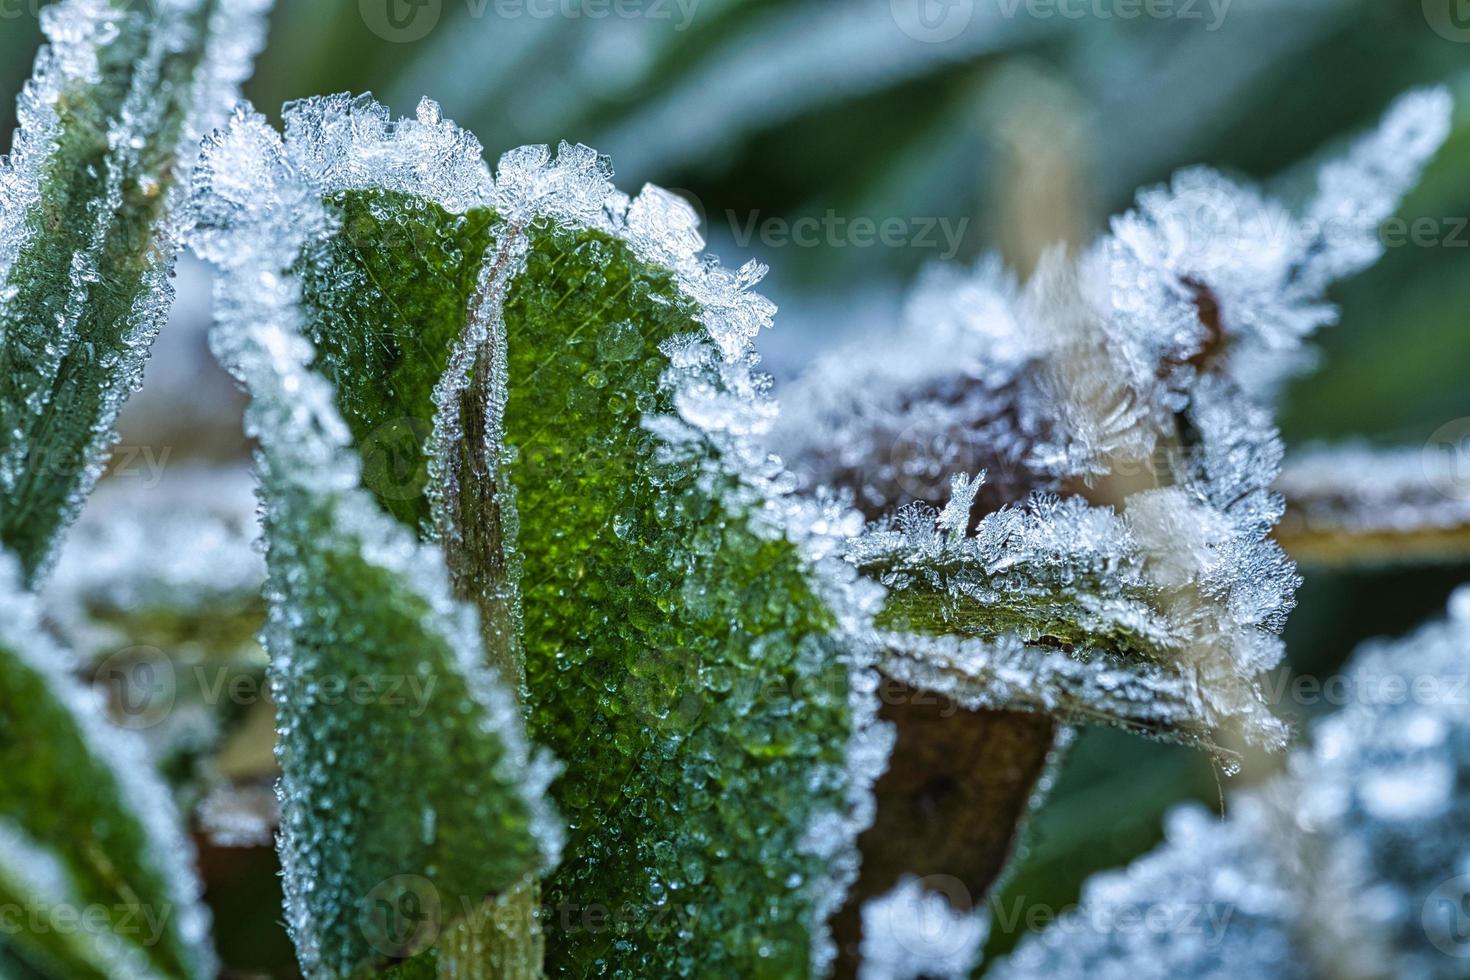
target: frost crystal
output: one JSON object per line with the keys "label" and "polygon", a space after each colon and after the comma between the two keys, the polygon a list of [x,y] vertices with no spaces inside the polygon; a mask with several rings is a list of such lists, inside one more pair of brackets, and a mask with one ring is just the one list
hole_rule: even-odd
{"label": "frost crystal", "polygon": [[[288,920],[306,973],[334,977],[375,962],[413,954],[436,940],[438,927],[476,907],[482,896],[509,888],[557,860],[563,835],[543,796],[556,767],[528,750],[512,697],[486,667],[476,611],[453,597],[442,552],[384,513],[364,483],[363,466],[327,381],[310,368],[315,350],[301,335],[300,285],[287,271],[309,235],[333,226],[322,201],[285,158],[281,141],[259,117],[240,112],[227,130],[210,141],[200,175],[198,213],[204,250],[222,266],[215,352],[251,393],[246,428],[263,446],[258,457],[267,547],[269,622],[266,631],[279,728],[281,842]],[[408,928],[393,916],[410,905],[430,916],[431,928]],[[354,158],[338,156],[330,164],[357,180]]]}
{"label": "frost crystal", "polygon": [[77,964],[109,962],[118,976],[207,978],[217,972],[191,844],[180,828],[179,816],[138,740],[107,725],[89,694],[64,672],[68,659],[42,632],[35,600],[21,588],[20,568],[10,556],[0,556],[0,702],[5,705],[7,726],[0,743],[0,761],[8,775],[0,791],[0,893],[28,908],[41,897],[70,903],[73,910],[99,904],[109,910],[129,909],[158,916],[167,926],[154,946],[138,946],[136,924],[109,921],[102,929],[7,931],[6,941],[55,963],[65,976],[85,971]]}
{"label": "frost crystal", "polygon": [[978,963],[988,929],[985,922],[971,910],[954,910],[945,894],[926,891],[919,879],[910,877],[903,880],[888,894],[865,903],[862,910],[863,925],[862,960],[858,980],[957,980],[968,976]]}
{"label": "frost crystal", "polygon": [[1038,397],[1022,394],[1035,383],[1027,375],[1042,352],[1036,331],[1023,319],[1016,280],[994,259],[986,259],[970,273],[937,264],[926,271],[909,300],[898,336],[869,338],[817,359],[806,375],[780,390],[781,411],[770,436],[771,445],[807,486],[849,487],[862,511],[874,520],[907,501],[941,504],[953,473],[985,471],[992,503],[1012,501],[1049,482],[1049,475],[1032,465],[1029,455],[1051,422],[1038,408]]}
{"label": "frost crystal", "polygon": [[1262,978],[1391,976],[1427,980],[1464,976],[1464,903],[1470,882],[1470,708],[1464,693],[1470,644],[1470,593],[1462,589],[1451,601],[1451,617],[1398,642],[1369,642],[1354,658],[1344,680],[1352,702],[1316,727],[1310,747],[1293,754],[1287,774],[1236,800],[1223,823],[1194,805],[1174,813],[1168,823],[1168,844],[1123,871],[1098,876],[1085,886],[1081,908],[1023,944],[992,973],[1003,979],[1029,977],[1167,978],[1176,976]]}
{"label": "frost crystal", "polygon": [[[502,670],[522,670],[530,732],[568,764],[553,790],[577,835],[542,892],[549,907],[644,910],[610,955],[604,937],[549,918],[551,970],[609,969],[614,976],[687,975],[700,969],[822,971],[832,952],[824,927],[856,870],[855,836],[872,819],[871,783],[886,761],[889,733],[877,723],[870,644],[847,641],[870,623],[878,592],[837,557],[843,540],[862,528],[859,517],[823,499],[802,499],[759,441],[773,412],[750,344],[775,309],[753,290],[764,270],[755,263],[730,271],[697,253],[703,243],[688,205],[654,187],[631,199],[612,188],[608,162],[587,147],[527,147],[505,154],[491,182],[473,143],[426,102],[415,121],[392,122],[369,100],[340,97],[292,105],[284,141],[246,114],[210,150],[197,212],[201,249],[229,272],[218,349],[228,363],[271,364],[281,380],[256,393],[251,425],[267,434],[266,417],[303,435],[267,444],[268,486],[288,478],[333,497],[372,498],[379,518],[444,548],[454,589],[480,604],[487,643],[519,648]],[[315,853],[305,842],[286,851],[294,863]]]}
{"label": "frost crystal", "polygon": [[1269,440],[1272,428],[1248,417],[1301,357],[1304,337],[1337,316],[1321,295],[1334,279],[1359,271],[1380,255],[1375,228],[1394,208],[1448,132],[1449,96],[1436,89],[1404,96],[1376,131],[1322,172],[1320,193],[1301,218],[1255,191],[1202,168],[1182,171],[1169,186],[1142,191],[1135,209],[1114,220],[1111,233],[1073,261],[1053,252],[1022,289],[990,258],[965,275],[942,267],[925,274],[895,343],[873,344],[871,337],[826,355],[782,394],[787,416],[778,425],[772,444],[809,483],[849,487],[870,515],[917,499],[932,502],[956,469],[986,469],[1011,500],[1054,479],[1101,476],[1177,450],[1212,453],[1210,438],[1193,439],[1201,383],[1217,387],[1216,405],[1243,404],[1233,421]]}
{"label": "frost crystal", "polygon": [[262,677],[266,659],[255,638],[265,616],[260,590],[265,577],[264,561],[256,546],[256,504],[249,467],[208,468],[195,464],[170,467],[158,483],[135,472],[102,480],[66,541],[43,595],[46,620],[107,695],[111,719],[141,734],[159,766],[173,773],[189,772],[191,758],[212,750],[230,713],[208,689],[216,669]]}
{"label": "frost crystal", "polygon": [[67,0],[41,12],[48,40],[19,103],[20,124],[10,157],[0,162],[0,408],[0,487],[9,503],[0,520],[0,540],[20,557],[30,578],[45,570],[60,530],[72,520],[104,467],[121,403],[140,382],[144,358],[173,298],[169,278],[181,232],[178,203],[193,166],[200,137],[224,118],[263,38],[267,0],[166,0],[142,6],[111,0]]}
{"label": "frost crystal", "polygon": [[[935,644],[884,637],[885,648],[910,650],[893,664],[907,676],[952,677],[956,664],[973,679],[1049,645],[1078,658],[1103,656],[1108,670],[1142,666],[1176,675],[1172,691],[1200,709],[1195,722],[1208,727],[1233,718],[1256,740],[1276,745],[1284,733],[1265,710],[1253,678],[1280,660],[1279,633],[1298,581],[1290,562],[1268,536],[1284,510],[1272,486],[1283,457],[1268,398],[1311,331],[1336,317],[1321,295],[1333,278],[1358,270],[1378,255],[1363,236],[1393,210],[1448,130],[1449,96],[1432,90],[1405,96],[1343,162],[1324,168],[1319,196],[1301,219],[1257,192],[1204,169],[1185,170],[1168,186],[1141,192],[1136,208],[1113,222],[1111,234],[1073,258],[1053,250],[1023,286],[990,259],[968,274],[932,270],[911,302],[895,349],[868,341],[829,354],[782,394],[787,410],[769,439],[807,488],[831,487],[852,497],[879,524],[850,548],[849,559],[894,589],[880,622],[894,632],[933,636],[958,630],[984,639],[939,671],[919,671],[913,658]],[[944,481],[984,468],[994,489],[966,492],[935,526]],[[1170,697],[1169,725],[1179,718],[1179,699]],[[975,520],[973,540],[955,535]]]}
{"label": "frost crystal", "polygon": [[[1238,530],[1227,518],[1176,487],[1134,494],[1122,515],[1080,499],[1042,495],[985,516],[970,535],[965,533],[979,481],[955,478],[953,499],[941,513],[915,503],[848,544],[847,560],[892,589],[879,623],[889,631],[890,669],[916,682],[925,676],[915,661],[932,656],[929,681],[967,705],[1052,710],[1082,720],[1090,713],[1079,699],[1085,690],[1097,697],[1090,714],[1162,734],[1177,726],[1179,737],[1194,739],[1215,728],[1238,722],[1251,739],[1274,745],[1284,737],[1253,680],[1281,659],[1278,636],[1295,576],[1275,545]],[[1077,662],[1045,666],[1047,648]],[[1095,663],[1099,682],[1086,682],[1082,662]],[[1244,562],[1267,581],[1236,576]],[[1021,666],[1036,669],[1033,685],[1026,685]],[[944,633],[978,639],[957,641],[937,638]],[[1145,694],[1151,689],[1159,695],[1153,708]]]}

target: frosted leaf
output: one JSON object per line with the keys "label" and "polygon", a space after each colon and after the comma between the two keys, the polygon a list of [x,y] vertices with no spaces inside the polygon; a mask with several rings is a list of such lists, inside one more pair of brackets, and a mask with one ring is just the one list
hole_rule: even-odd
{"label": "frosted leaf", "polygon": [[[284,141],[257,117],[242,114],[209,149],[197,208],[206,251],[229,272],[216,347],[226,362],[280,375],[269,398],[257,391],[250,424],[265,435],[267,418],[294,437],[267,442],[267,487],[284,480],[330,498],[372,499],[376,521],[416,538],[455,593],[480,605],[482,645],[505,677],[521,675],[531,734],[568,764],[554,788],[557,806],[579,830],[559,867],[543,880],[552,970],[581,971],[600,961],[622,976],[683,975],[698,969],[820,971],[832,953],[823,926],[856,870],[855,836],[872,817],[871,782],[886,761],[886,730],[877,723],[868,645],[847,640],[870,622],[878,591],[836,557],[861,520],[832,501],[794,499],[792,482],[756,441],[773,411],[750,344],[775,309],[753,290],[762,268],[725,269],[698,254],[699,238],[688,208],[653,187],[632,200],[612,189],[608,162],[586,146],[526,147],[504,155],[492,183],[467,192],[453,175],[477,172],[467,139],[427,108],[414,123],[392,123],[369,101],[341,98],[296,104]],[[610,955],[603,936],[573,927],[587,904],[648,910]],[[286,849],[291,863],[317,859],[306,841]],[[320,955],[298,923],[307,962]],[[668,919],[694,905],[698,922]]]}
{"label": "frosted leaf", "polygon": [[1361,271],[1382,255],[1377,226],[1393,213],[1448,133],[1451,104],[1447,91],[1428,90],[1404,96],[1388,113],[1377,131],[1359,142],[1344,159],[1326,164],[1319,175],[1319,194],[1300,218],[1257,192],[1200,169],[1183,171],[1170,186],[1140,193],[1136,210],[1115,221],[1110,249],[1110,290],[1115,317],[1110,332],[1115,343],[1157,354],[1152,363],[1171,369],[1164,388],[1149,400],[1157,402],[1171,391],[1187,391],[1194,371],[1219,371],[1256,399],[1266,395],[1303,360],[1302,343],[1317,328],[1335,322],[1336,312],[1322,294],[1334,280]]}
{"label": "frosted leaf", "polygon": [[954,909],[946,895],[928,891],[917,878],[906,878],[885,895],[863,905],[862,963],[858,974],[859,980],[919,980],[924,977],[942,980],[968,977],[978,962],[988,930],[986,922],[969,909]]}
{"label": "frosted leaf", "polygon": [[[1170,673],[1176,687],[1151,722],[1144,700],[1100,711],[1100,717],[1163,732],[1184,719],[1188,739],[1228,722],[1265,744],[1281,744],[1285,730],[1267,712],[1255,678],[1281,659],[1279,633],[1299,582],[1290,561],[1268,537],[1284,508],[1272,486],[1283,457],[1267,397],[1310,332],[1336,316],[1321,296],[1329,277],[1308,267],[1354,272],[1371,257],[1323,259],[1312,210],[1304,219],[1261,194],[1202,168],[1140,193],[1136,208],[1113,222],[1111,233],[1074,257],[1050,251],[1020,288],[992,259],[968,274],[929,273],[894,344],[871,342],[833,353],[785,392],[789,415],[774,426],[771,442],[808,486],[847,491],[870,516],[891,514],[849,548],[848,560],[893,590],[878,623],[896,633],[934,636],[954,632],[984,640],[969,652],[983,674],[1003,637],[1028,648],[1033,663],[1043,642],[1063,657],[1100,658],[1095,667]],[[1324,170],[1322,200],[1357,207],[1374,222],[1391,212],[1445,134],[1449,100],[1442,92],[1409,95],[1344,164]],[[937,527],[941,487],[968,464],[994,468],[997,490],[954,501]],[[909,679],[955,683],[952,668],[920,669],[926,644],[899,641],[911,653],[890,662]],[[977,523],[969,541],[953,538],[966,514]],[[982,698],[970,684],[971,704],[1005,705],[1004,698]],[[1039,689],[1056,680],[1054,673],[1037,675]],[[1372,184],[1348,201],[1346,187]]]}
{"label": "frosted leaf", "polygon": [[[1379,130],[1321,173],[1321,195],[1300,217],[1260,193],[1201,167],[1180,172],[1169,185],[1140,191],[1135,208],[1113,221],[1110,234],[1072,258],[1050,252],[1022,289],[989,259],[969,275],[931,271],[921,284],[902,330],[888,343],[865,342],[825,357],[784,394],[791,417],[777,426],[773,446],[811,483],[850,488],[870,517],[917,499],[931,503],[956,469],[989,469],[1001,493],[991,507],[1076,476],[1090,480],[1116,473],[1121,464],[1168,470],[1177,451],[1221,458],[1210,436],[1233,438],[1235,455],[1248,451],[1247,434],[1264,461],[1275,439],[1269,417],[1259,417],[1275,387],[1307,358],[1304,338],[1337,316],[1322,294],[1333,279],[1362,269],[1379,255],[1375,226],[1393,211],[1448,131],[1449,97],[1441,90],[1409,94],[1390,111]],[[1204,435],[1190,428],[1206,385],[1217,416]],[[1219,500],[1235,500],[1227,485],[1205,491]],[[1251,522],[1270,509],[1257,498]]]}
{"label": "frosted leaf", "polygon": [[1352,700],[1316,727],[1310,745],[1292,754],[1287,773],[1232,801],[1228,818],[1221,822],[1193,805],[1170,814],[1166,844],[1125,870],[1096,876],[1084,886],[1082,906],[1039,935],[1030,937],[991,972],[1002,980],[1033,976],[1125,978],[1192,976],[1259,978],[1332,976],[1434,978],[1464,975],[1463,901],[1470,873],[1470,705],[1464,695],[1470,624],[1464,590],[1452,600],[1449,620],[1424,627],[1403,641],[1371,641],[1354,656],[1343,682]]}
{"label": "frosted leaf", "polygon": [[[20,569],[10,556],[0,557],[0,702],[6,706],[7,728],[0,740],[0,763],[8,775],[0,789],[0,889],[21,908],[57,900],[74,910],[99,905],[109,910],[131,910],[129,921],[109,921],[97,935],[61,929],[7,930],[6,943],[55,963],[65,975],[208,978],[218,972],[209,941],[209,919],[193,865],[193,851],[172,802],[139,743],[132,735],[106,726],[93,699],[64,671],[68,659],[41,631],[35,600],[21,589]],[[159,931],[154,942],[144,945],[132,917],[150,916]]]}
{"label": "frosted leaf", "polygon": [[201,135],[222,122],[262,40],[268,0],[176,0],[140,5],[111,0],[67,0],[41,12],[48,39],[18,106],[20,124],[10,156],[0,162],[0,385],[0,488],[9,500],[0,520],[0,540],[19,556],[32,580],[47,568],[59,533],[75,516],[106,463],[121,403],[140,383],[146,351],[166,316],[173,294],[169,279],[181,233],[179,186],[187,187]]}
{"label": "frosted leaf", "polygon": [[1075,656],[1061,656],[1051,647],[1028,644],[1012,633],[989,639],[879,632],[876,640],[883,652],[881,664],[886,675],[914,688],[941,695],[969,710],[1013,710],[1048,714],[1069,723],[1114,725],[1145,736],[1213,747],[1213,732],[1224,720],[1212,717],[1193,683],[1177,672],[1147,664],[1123,664],[1109,659],[1107,651],[1080,649]]}
{"label": "frosted leaf", "polygon": [[1039,977],[1115,980],[1168,980],[1179,977],[1243,980],[1304,980],[1315,975],[1298,957],[1290,922],[1301,900],[1273,859],[1275,828],[1256,800],[1239,801],[1230,820],[1223,824],[1196,804],[1173,811],[1166,822],[1166,845],[1122,871],[1096,875],[1084,885],[1079,910],[1068,913],[1039,937],[1025,938],[1014,953],[994,966],[989,974],[1004,980]]}
{"label": "frosted leaf", "polygon": [[1340,446],[1309,448],[1291,458],[1275,486],[1286,497],[1287,509],[1277,535],[1289,552],[1301,561],[1331,565],[1350,563],[1390,563],[1419,559],[1458,559],[1470,548],[1470,496],[1455,453],[1408,447],[1380,449],[1352,443]]}
{"label": "frosted leaf", "polygon": [[[149,959],[142,947],[107,928],[93,929],[54,928],[23,932],[13,926],[7,930],[8,941],[29,960],[27,967],[16,976],[31,976],[39,967],[49,971],[50,976],[91,977],[124,980],[152,980],[165,977]],[[87,906],[74,889],[68,870],[52,853],[7,819],[0,817],[0,899],[11,909],[35,910],[37,920],[49,913],[68,914],[66,910],[81,910]],[[12,976],[5,968],[5,956],[0,953],[0,975]]]}
{"label": "frosted leaf", "polygon": [[[288,920],[306,974],[330,977],[419,951],[484,895],[509,888],[557,860],[563,835],[544,796],[556,768],[545,756],[529,752],[513,697],[487,667],[476,610],[453,597],[443,553],[382,511],[364,480],[364,468],[329,383],[311,368],[315,349],[302,336],[301,286],[288,272],[309,236],[333,227],[320,197],[302,178],[283,148],[260,118],[242,113],[208,145],[195,208],[207,223],[210,254],[228,267],[219,285],[220,322],[213,339],[217,354],[251,393],[246,430],[261,443],[258,464],[264,508],[269,619],[265,635],[279,726],[281,845]],[[383,129],[370,111],[361,128],[407,151],[417,130]],[[407,931],[391,915],[415,902],[431,915],[428,926]],[[374,156],[335,155],[329,165],[355,181]],[[351,141],[351,126],[333,118],[305,129]],[[465,147],[442,127],[423,137],[436,146]],[[254,189],[241,182],[237,161],[259,180]],[[298,107],[292,118],[310,121],[313,109]],[[402,157],[392,160],[390,174],[403,175]],[[447,173],[459,172],[454,161],[438,158]]]}
{"label": "frosted leaf", "polygon": [[[942,515],[918,503],[848,543],[847,560],[891,589],[878,624],[889,631],[932,636],[936,642],[886,638],[898,657],[884,662],[910,681],[970,705],[1048,710],[1079,720],[1089,715],[1083,692],[1097,697],[1092,716],[1166,735],[1175,726],[1181,739],[1197,740],[1215,728],[1239,725],[1252,740],[1279,744],[1284,730],[1269,714],[1254,678],[1280,661],[1278,637],[1297,579],[1274,545],[1236,527],[1228,517],[1176,488],[1134,494],[1123,515],[1076,498],[1041,496],[983,517],[970,536],[963,531],[977,485],[958,478],[956,498]],[[957,645],[939,640],[945,633],[987,641]],[[1159,690],[1156,716],[1143,695],[1149,687]],[[1038,669],[1031,690],[1020,672],[1023,664]],[[989,698],[975,690],[982,681],[994,685]],[[1129,692],[1120,700],[1109,693],[1115,686]],[[926,670],[921,661],[928,655],[939,658]],[[1096,683],[1085,678],[1089,669],[1100,673]]]}

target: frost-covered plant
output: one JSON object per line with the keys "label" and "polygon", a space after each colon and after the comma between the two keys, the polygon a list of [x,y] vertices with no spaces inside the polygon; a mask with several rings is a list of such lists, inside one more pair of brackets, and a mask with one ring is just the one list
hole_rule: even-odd
{"label": "frost-covered plant", "polygon": [[[130,942],[121,929],[0,935],[0,964],[53,976],[207,976],[213,968],[197,886],[154,764],[182,752],[176,732],[116,750],[37,623],[35,587],[101,468],[119,405],[167,308],[166,267],[182,236],[219,271],[213,350],[248,395],[265,569],[229,499],[192,499],[180,534],[154,539],[143,502],[78,532],[127,566],[62,560],[47,602],[57,628],[89,663],[110,631],[189,631],[221,601],[248,615],[263,573],[286,922],[306,976],[963,976],[977,961],[986,926],[918,877],[951,861],[973,898],[993,887],[1074,723],[1107,723],[1225,753],[1235,738],[1281,749],[1289,733],[1267,709],[1257,678],[1276,664],[1298,577],[1270,533],[1282,514],[1272,395],[1310,332],[1333,318],[1323,290],[1378,257],[1373,227],[1391,212],[1447,132],[1448,96],[1414,92],[1322,179],[1301,216],[1207,171],[1185,171],[1079,254],[1051,253],[1023,285],[993,261],[929,276],[898,339],[825,358],[776,402],[753,345],[774,316],[757,262],[729,270],[707,255],[693,209],[657,186],[624,195],[607,160],[586,146],[520,147],[488,167],[478,142],[426,100],[404,121],[368,97],[332,96],[288,104],[281,133],[246,105],[225,114],[259,37],[260,0],[177,0],[150,5],[68,0],[47,12],[49,37],[0,186],[0,347],[10,369],[0,396],[0,536],[6,548],[0,676],[16,724],[0,728],[0,753],[19,776],[0,795],[0,887],[20,900],[157,902],[181,911],[153,943]],[[342,696],[360,678],[421,692],[418,702]],[[220,629],[208,655],[250,656],[238,630]],[[177,558],[203,546],[219,555],[205,576]],[[959,940],[920,950],[931,918]]]}
{"label": "frost-covered plant", "polygon": [[1000,978],[1345,977],[1443,978],[1464,976],[1466,893],[1470,885],[1470,704],[1465,693],[1470,670],[1470,592],[1463,588],[1450,601],[1450,616],[1401,640],[1369,642],[1354,656],[1344,681],[1353,701],[1314,727],[1310,745],[1293,753],[1285,773],[1234,801],[1224,822],[1193,805],[1170,814],[1167,843],[1122,872],[1103,874],[1086,884],[1081,907],[1023,945],[991,974]]}
{"label": "frost-covered plant", "polygon": [[42,11],[49,45],[43,49],[19,105],[20,128],[0,171],[0,436],[0,487],[7,503],[0,517],[0,542],[18,557],[29,579],[37,578],[53,555],[58,533],[72,521],[105,464],[121,402],[140,382],[146,352],[168,312],[172,263],[180,242],[179,204],[186,192],[200,137],[224,121],[261,40],[267,0],[165,0],[141,5],[117,0],[69,0]]}
{"label": "frost-covered plant", "polygon": [[[883,616],[922,633],[1015,634],[1022,640],[1189,670],[1195,708],[1207,729],[1232,716],[1263,742],[1279,741],[1282,733],[1250,690],[1251,679],[1280,661],[1279,631],[1297,585],[1293,568],[1267,534],[1281,515],[1282,501],[1272,489],[1283,454],[1271,420],[1270,395],[1301,357],[1303,339],[1336,315],[1322,296],[1327,284],[1372,262],[1382,252],[1374,231],[1448,132],[1448,98],[1442,91],[1408,95],[1391,110],[1379,130],[1323,171],[1318,195],[1300,216],[1209,171],[1191,170],[1140,196],[1137,209],[1114,221],[1112,234],[1074,257],[1050,254],[1023,288],[992,258],[967,273],[939,267],[920,285],[896,347],[863,341],[824,357],[782,395],[789,408],[776,423],[774,443],[805,484],[846,487],[870,515],[900,510],[851,547],[848,558],[894,587]],[[936,522],[924,509],[963,465],[996,474],[988,500],[963,481]],[[952,673],[956,646],[933,647]],[[971,672],[997,653],[978,645]]]}

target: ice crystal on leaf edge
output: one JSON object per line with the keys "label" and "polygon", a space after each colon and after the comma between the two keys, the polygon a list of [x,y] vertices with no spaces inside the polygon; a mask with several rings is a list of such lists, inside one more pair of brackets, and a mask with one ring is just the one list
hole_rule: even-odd
{"label": "ice crystal on leaf edge", "polygon": [[[754,335],[769,323],[775,307],[751,290],[765,270],[753,262],[732,273],[698,252],[703,244],[693,212],[676,197],[650,185],[634,200],[612,189],[608,164],[588,148],[563,145],[554,159],[545,147],[525,147],[505,154],[492,180],[472,137],[441,119],[436,105],[425,99],[415,119],[394,122],[371,98],[336,96],[291,105],[284,142],[256,115],[242,111],[208,149],[196,211],[197,247],[238,285],[221,291],[221,321],[214,345],[226,364],[266,360],[289,363],[275,408],[252,408],[255,427],[264,411],[290,414],[291,425],[314,436],[290,452],[289,466],[317,492],[352,488],[360,477],[326,382],[303,368],[311,356],[293,326],[300,289],[288,271],[309,238],[328,232],[331,220],[319,203],[327,192],[356,188],[398,190],[426,197],[453,214],[475,206],[493,208],[499,220],[496,250],[483,264],[482,307],[436,388],[432,465],[441,484],[430,495],[452,493],[453,470],[444,451],[462,441],[457,415],[473,348],[485,341],[484,326],[495,318],[511,269],[521,260],[520,228],[541,217],[610,234],[627,243],[638,257],[673,271],[680,290],[696,304],[706,336],[678,338],[664,345],[677,415],[646,415],[643,424],[676,456],[683,444],[711,446],[738,477],[734,482],[712,481],[763,538],[788,538],[811,570],[813,585],[835,613],[851,654],[848,700],[852,721],[848,750],[847,802],[841,810],[817,815],[802,845],[826,856],[829,882],[812,882],[812,963],[819,972],[832,953],[822,927],[856,871],[855,837],[871,820],[871,784],[885,764],[892,736],[876,720],[869,623],[882,589],[862,581],[839,557],[844,540],[861,528],[861,518],[824,498],[795,498],[792,482],[758,440],[774,412],[751,345]],[[430,534],[454,533],[441,509]],[[707,345],[713,346],[716,383],[712,383]]]}
{"label": "ice crystal on leaf edge", "polygon": [[[262,443],[258,459],[270,576],[267,586],[270,614],[264,641],[272,657],[273,691],[282,714],[282,848],[288,921],[305,969],[313,976],[356,967],[364,956],[385,952],[337,900],[368,899],[352,868],[328,868],[327,852],[344,844],[324,841],[314,805],[331,800],[330,758],[316,758],[307,746],[292,747],[312,727],[331,732],[327,716],[309,710],[315,674],[331,677],[332,659],[320,659],[314,638],[295,634],[313,628],[314,610],[297,602],[298,593],[332,595],[335,585],[311,567],[308,552],[344,555],[348,568],[378,578],[396,595],[382,605],[399,629],[418,632],[421,650],[448,656],[446,663],[420,664],[452,701],[425,705],[447,725],[464,724],[459,745],[483,744],[493,771],[463,778],[495,783],[484,804],[507,795],[529,820],[502,834],[506,849],[532,847],[521,872],[533,873],[557,863],[565,833],[544,796],[557,765],[527,745],[513,696],[486,665],[476,611],[453,597],[442,552],[384,513],[362,483],[361,464],[328,383],[311,369],[313,349],[302,335],[298,285],[288,270],[309,237],[332,227],[319,186],[313,186],[264,119],[243,109],[207,145],[195,198],[196,248],[225,271],[218,285],[219,324],[211,338],[216,354],[251,393],[246,430]],[[359,127],[346,141],[381,152],[384,180],[412,181],[397,165],[422,170],[423,160],[408,150],[433,151],[402,133],[404,142],[388,152],[361,132],[368,120],[348,117],[342,122]],[[352,583],[343,581],[342,608],[314,625],[347,633],[321,640],[351,647],[372,637],[353,637]],[[469,827],[452,828],[425,798],[411,822],[428,844],[448,833],[463,834]],[[365,177],[363,155],[329,155],[320,165],[344,185]],[[410,855],[387,856],[391,873],[434,875],[433,867],[409,868]],[[342,737],[364,750],[371,720]],[[372,802],[347,798],[332,810],[357,809]],[[439,872],[474,876],[479,869],[441,866]],[[429,136],[456,134],[430,125]],[[480,890],[512,883],[480,881]],[[452,860],[463,863],[473,855],[461,850]],[[490,820],[512,819],[499,812],[483,815]],[[475,796],[468,785],[450,791]]]}

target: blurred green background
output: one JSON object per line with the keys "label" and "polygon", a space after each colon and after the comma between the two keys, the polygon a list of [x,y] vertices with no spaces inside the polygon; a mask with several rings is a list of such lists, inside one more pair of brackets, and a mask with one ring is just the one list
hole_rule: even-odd
{"label": "blurred green background", "polygon": [[[841,333],[891,322],[916,271],[948,250],[943,243],[861,247],[839,240],[809,247],[741,237],[742,228],[823,215],[963,226],[957,261],[998,249],[1023,265],[1047,240],[1090,238],[1143,187],[1190,163],[1207,163],[1300,199],[1310,187],[1315,162],[1372,121],[1399,92],[1428,82],[1449,84],[1459,104],[1453,137],[1401,214],[1435,219],[1435,243],[1394,247],[1374,270],[1338,290],[1344,319],[1321,337],[1322,369],[1291,387],[1282,422],[1288,445],[1351,438],[1418,446],[1441,424],[1470,412],[1470,5],[1460,0],[1043,0],[453,0],[278,0],[270,41],[247,95],[270,116],[289,99],[344,90],[372,92],[405,114],[426,94],[482,139],[490,157],[526,142],[582,141],[610,154],[625,191],[650,181],[681,191],[704,212],[712,249],[731,263],[755,254],[772,266],[765,289],[784,309],[761,349],[778,380]],[[1261,776],[1269,761],[1227,780],[1200,754],[1107,731],[1084,732],[1031,831],[1027,854],[998,901],[1007,913],[1066,905],[1092,870],[1122,865],[1158,841],[1161,813],[1185,797],[1219,807],[1222,788]],[[1349,572],[1308,570],[1287,635],[1292,671],[1329,676],[1363,637],[1400,632],[1440,610],[1453,584],[1470,578],[1470,565]],[[200,356],[207,311],[202,273],[183,269],[180,311],[160,344],[148,378],[175,378],[153,402],[167,415],[173,394],[231,419],[237,402]],[[0,125],[6,133],[40,33],[31,0],[0,0]],[[248,947],[224,952],[233,962],[274,970],[283,949],[242,928]],[[223,457],[240,452],[239,437],[204,425],[184,451]],[[996,922],[990,950],[1009,948],[1016,934]],[[1306,721],[1312,706],[1283,704],[1282,711]]]}

